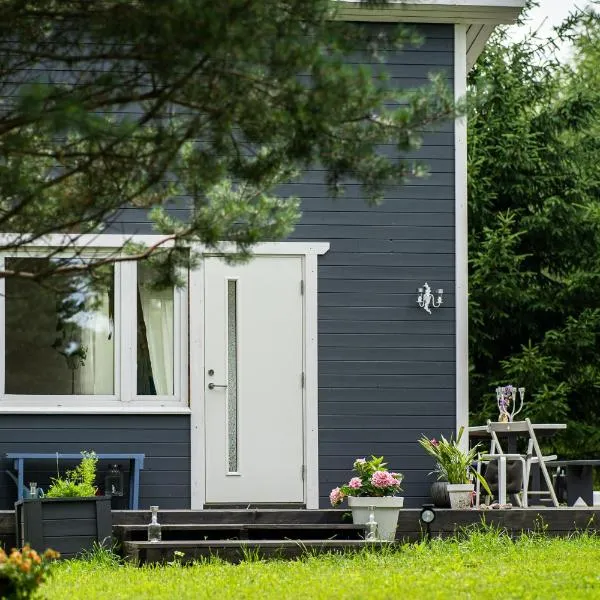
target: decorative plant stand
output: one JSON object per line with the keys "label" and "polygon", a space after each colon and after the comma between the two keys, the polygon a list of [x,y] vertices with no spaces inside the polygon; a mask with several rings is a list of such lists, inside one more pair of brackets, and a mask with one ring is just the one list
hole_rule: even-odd
{"label": "decorative plant stand", "polygon": [[92,550],[95,545],[110,544],[112,539],[112,521],[110,497],[74,498],[25,499],[15,502],[16,539],[19,548],[28,542],[35,550],[42,551],[51,547],[61,553],[62,558],[70,558],[84,551]]}
{"label": "decorative plant stand", "polygon": [[348,501],[352,514],[354,523],[366,525],[369,521],[371,507],[373,507],[374,517],[377,524],[377,536],[379,540],[388,541],[394,541],[395,539],[398,519],[400,510],[403,506],[404,498],[397,496],[375,497],[357,497],[349,496]]}

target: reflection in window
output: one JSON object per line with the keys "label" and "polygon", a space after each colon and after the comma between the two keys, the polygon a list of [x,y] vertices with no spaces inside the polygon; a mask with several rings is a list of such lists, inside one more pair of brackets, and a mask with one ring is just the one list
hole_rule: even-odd
{"label": "reflection in window", "polygon": [[[5,283],[5,311],[6,327],[5,350],[5,390],[7,394],[60,395],[110,395],[114,393],[114,325],[113,318],[114,296],[114,267],[107,267],[107,284],[92,286],[91,274],[82,273],[45,279],[42,284],[19,278],[8,278]],[[27,272],[40,272],[52,270],[59,259],[62,264],[82,261],[79,259],[5,258],[6,269]]]}
{"label": "reflection in window", "polygon": [[152,268],[148,263],[138,262],[137,312],[137,395],[173,395],[174,361],[174,288],[153,289],[149,284],[153,281],[152,274]]}

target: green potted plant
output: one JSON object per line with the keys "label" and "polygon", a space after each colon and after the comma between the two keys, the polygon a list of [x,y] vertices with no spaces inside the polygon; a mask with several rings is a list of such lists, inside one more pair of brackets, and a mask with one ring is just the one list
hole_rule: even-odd
{"label": "green potted plant", "polygon": [[93,452],[82,452],[82,460],[74,469],[67,471],[63,478],[58,472],[44,497],[23,499],[15,503],[15,513],[17,528],[17,542],[20,547],[26,544],[39,548],[53,547],[64,557],[71,557],[86,550],[91,550],[95,544],[102,544],[111,539],[112,533],[112,521],[110,497],[96,496],[97,490],[95,485],[97,458]]}
{"label": "green potted plant", "polygon": [[383,457],[372,456],[369,460],[362,458],[356,459],[353,466],[356,476],[352,477],[347,484],[334,488],[329,495],[332,506],[338,506],[346,497],[352,513],[354,524],[368,524],[372,510],[377,526],[377,536],[379,540],[393,541],[395,537],[399,512],[403,505],[404,498],[396,495],[401,489],[403,474],[389,471]]}
{"label": "green potted plant", "polygon": [[438,479],[447,481],[447,489],[450,499],[451,509],[465,509],[470,507],[474,490],[473,477],[477,477],[486,491],[491,494],[487,481],[473,468],[473,463],[477,455],[479,444],[467,451],[463,450],[459,445],[465,428],[461,426],[457,439],[447,439],[442,435],[439,440],[431,439],[424,435],[417,441],[436,461],[434,472],[438,474]]}

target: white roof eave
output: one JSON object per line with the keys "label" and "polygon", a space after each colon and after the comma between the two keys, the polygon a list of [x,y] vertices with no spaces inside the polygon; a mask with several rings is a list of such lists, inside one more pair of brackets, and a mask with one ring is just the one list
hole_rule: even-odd
{"label": "white roof eave", "polygon": [[363,4],[354,0],[337,0],[339,4],[337,18],[341,20],[371,22],[393,22],[443,24],[463,24],[467,26],[467,64],[470,69],[485,46],[495,26],[514,23],[525,6],[527,0],[388,0],[387,4],[367,9]]}
{"label": "white roof eave", "polygon": [[390,0],[385,4],[370,8],[355,0],[337,0],[338,5],[338,18],[345,20],[404,22],[411,22],[476,24],[493,25],[514,23],[516,19],[524,7],[527,0]]}

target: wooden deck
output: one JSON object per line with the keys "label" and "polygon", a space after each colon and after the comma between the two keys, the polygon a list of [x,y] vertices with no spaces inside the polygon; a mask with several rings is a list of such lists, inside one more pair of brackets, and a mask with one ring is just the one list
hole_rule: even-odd
{"label": "wooden deck", "polygon": [[[514,536],[524,532],[545,531],[550,535],[568,535],[582,530],[600,531],[600,507],[533,507],[502,510],[468,510],[436,509],[436,518],[431,527],[432,536],[448,537],[456,534],[466,527],[479,525],[483,523],[505,529]],[[299,510],[211,510],[197,511],[187,510],[159,511],[159,522],[164,525],[203,524],[243,525],[278,524],[309,529],[315,525],[325,526],[334,524],[347,525],[352,523],[350,512],[345,509]],[[399,514],[397,541],[415,541],[421,539],[422,533],[420,518],[420,509],[402,509]],[[113,511],[113,529],[118,529],[119,525],[146,525],[150,519],[150,511]]]}
{"label": "wooden deck", "polygon": [[[178,551],[184,553],[183,561],[216,554],[234,560],[242,559],[248,553],[263,556],[297,556],[303,552],[352,551],[370,544],[364,541],[364,528],[352,524],[350,513],[345,509],[305,510],[266,509],[236,510],[167,510],[159,512],[159,521],[163,527],[163,541],[157,545],[145,542],[146,532],[145,525],[150,521],[150,512],[146,510],[132,511],[113,511],[113,533],[125,555],[141,562],[160,562],[173,559]],[[447,537],[464,532],[466,528],[488,524],[517,536],[524,532],[542,532],[551,536],[569,535],[579,531],[599,532],[600,528],[600,508],[574,507],[557,508],[534,507],[526,509],[488,510],[466,510],[436,509],[436,518],[431,527],[431,537]],[[423,531],[419,518],[420,509],[402,509],[400,514],[396,541],[414,541],[422,539]],[[15,543],[14,511],[0,511],[0,544],[10,549]]]}

